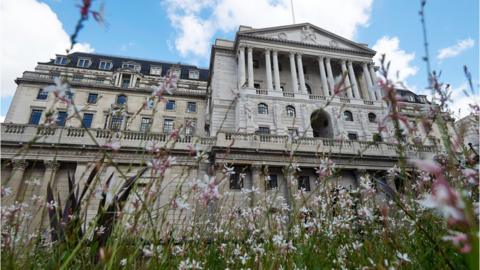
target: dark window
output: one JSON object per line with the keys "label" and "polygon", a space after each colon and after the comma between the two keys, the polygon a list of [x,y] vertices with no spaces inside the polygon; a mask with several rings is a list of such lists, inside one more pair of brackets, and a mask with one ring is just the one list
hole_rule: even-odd
{"label": "dark window", "polygon": [[42,89],[39,89],[38,93],[37,94],[37,100],[46,100],[48,97],[48,92]]}
{"label": "dark window", "polygon": [[288,105],[286,108],[286,112],[287,116],[291,117],[295,117],[296,113],[295,109],[292,105]]}
{"label": "dark window", "polygon": [[243,180],[238,172],[235,172],[235,174],[231,174],[230,177],[230,189],[237,190],[239,190],[243,188]]}
{"label": "dark window", "polygon": [[122,87],[124,88],[128,88],[130,85],[131,75],[129,74],[123,74],[122,77]]}
{"label": "dark window", "polygon": [[382,142],[383,140],[381,134],[377,133],[373,134],[373,141],[376,142]]}
{"label": "dark window", "polygon": [[112,66],[112,62],[108,61],[100,61],[99,65],[99,69],[106,70],[110,70]]}
{"label": "dark window", "polygon": [[254,88],[256,89],[260,89],[261,87],[260,83],[254,83]]}
{"label": "dark window", "polygon": [[176,106],[175,100],[168,100],[166,103],[166,110],[171,111],[175,110]]}
{"label": "dark window", "polygon": [[54,63],[57,65],[66,65],[67,63],[67,58],[62,56],[57,56]]}
{"label": "dark window", "polygon": [[80,58],[78,61],[77,66],[80,67],[85,68],[89,67],[91,62],[90,61],[89,59]]}
{"label": "dark window", "polygon": [[307,84],[305,84],[306,88],[308,94],[312,94],[312,92],[311,87]]}
{"label": "dark window", "polygon": [[277,180],[277,175],[274,175],[270,174],[267,178],[266,184],[266,188],[269,189],[276,189],[278,187]]}
{"label": "dark window", "polygon": [[82,124],[84,128],[91,128],[92,123],[93,119],[93,113],[84,113],[83,115]]}
{"label": "dark window", "polygon": [[349,111],[344,111],[344,120],[347,121],[353,121],[353,114]]}
{"label": "dark window", "polygon": [[123,116],[117,116],[113,115],[111,119],[110,125],[110,129],[116,131],[122,130],[121,129],[123,121]]}
{"label": "dark window", "polygon": [[196,120],[194,119],[188,119],[190,120],[186,120],[185,127],[185,134],[188,135],[194,135],[196,128]]}
{"label": "dark window", "polygon": [[57,126],[65,126],[66,121],[67,117],[67,112],[63,111],[59,111],[58,113],[56,122]]}
{"label": "dark window", "polygon": [[[90,93],[88,94],[87,103],[90,104],[96,104],[97,102],[98,94],[94,93]],[[118,98],[117,99],[118,101]]]}
{"label": "dark window", "polygon": [[268,107],[265,103],[262,103],[258,104],[258,114],[268,114]]}
{"label": "dark window", "polygon": [[174,127],[174,120],[172,119],[166,119],[164,120],[163,129],[163,133],[168,134],[169,134],[173,131]]}
{"label": "dark window", "polygon": [[151,118],[145,117],[144,116],[141,120],[140,128],[140,132],[148,132],[150,131],[151,123]]}
{"label": "dark window", "polygon": [[35,109],[31,111],[31,115],[30,117],[29,124],[36,125],[38,125],[40,122],[41,116],[43,111],[41,110]]}
{"label": "dark window", "polygon": [[369,122],[374,123],[376,123],[376,115],[373,113],[369,113],[368,116]]}
{"label": "dark window", "polygon": [[83,79],[83,75],[80,75],[78,74],[73,76],[73,81],[78,82],[79,82]]}
{"label": "dark window", "polygon": [[348,133],[348,139],[354,141],[358,140],[358,135],[355,133]]}
{"label": "dark window", "polygon": [[300,176],[298,179],[298,187],[299,191],[301,189],[306,191],[310,191],[310,185],[309,176]]}
{"label": "dark window", "polygon": [[253,61],[253,67],[255,68],[259,68],[260,64],[259,66],[259,61],[255,59]]}
{"label": "dark window", "polygon": [[270,128],[268,127],[259,127],[257,131],[257,134],[266,135],[270,134]]}
{"label": "dark window", "polygon": [[127,99],[126,95],[121,95],[117,96],[116,104],[121,105],[125,105],[127,100]]}
{"label": "dark window", "polygon": [[187,105],[187,112],[193,113],[197,111],[197,103],[195,102],[188,102]]}

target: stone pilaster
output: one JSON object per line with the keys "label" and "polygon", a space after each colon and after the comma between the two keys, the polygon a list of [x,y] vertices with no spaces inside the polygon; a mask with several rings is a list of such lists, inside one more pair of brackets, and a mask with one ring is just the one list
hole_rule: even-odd
{"label": "stone pilaster", "polygon": [[302,55],[298,53],[297,52],[296,58],[297,56],[297,64],[299,80],[300,88],[300,92],[303,94],[307,94],[307,89],[306,89],[304,72],[303,67]]}
{"label": "stone pilaster", "polygon": [[318,57],[318,61],[320,73],[321,80],[323,93],[324,96],[329,96],[329,90],[327,78],[326,74],[324,61],[324,57]]}
{"label": "stone pilaster", "polygon": [[265,195],[265,182],[262,178],[261,176],[262,166],[259,164],[252,164],[251,167],[251,172],[252,186],[258,191],[256,192],[252,192],[252,199],[251,201],[253,206],[257,205]]}
{"label": "stone pilaster", "polygon": [[238,87],[240,90],[245,83],[245,49],[243,46],[239,46],[238,59]]}
{"label": "stone pilaster", "polygon": [[273,90],[272,74],[271,61],[270,54],[270,50],[266,49],[268,50],[265,50],[265,55],[266,71],[267,89],[269,90]]}
{"label": "stone pilaster", "polygon": [[295,63],[295,56],[294,52],[290,52],[289,56],[290,62],[291,79],[292,85],[292,89],[293,93],[298,93],[298,86],[297,73]]}
{"label": "stone pilaster", "polygon": [[252,47],[248,47],[248,53],[247,57],[248,63],[248,86],[249,88],[253,88],[254,86],[254,79],[253,62],[253,49]]}
{"label": "stone pilaster", "polygon": [[20,159],[13,159],[12,162],[13,168],[12,173],[8,182],[4,185],[12,190],[12,196],[6,198],[5,203],[10,204],[16,201],[21,201],[23,198],[25,188],[23,179],[25,171],[29,165],[27,161]]}

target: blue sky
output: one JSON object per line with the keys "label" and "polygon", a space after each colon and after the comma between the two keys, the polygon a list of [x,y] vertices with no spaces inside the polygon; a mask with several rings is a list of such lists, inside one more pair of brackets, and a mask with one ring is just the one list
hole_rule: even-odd
{"label": "blue sky", "polygon": [[[291,23],[288,0],[147,0],[141,1],[119,0],[105,0],[106,26],[101,26],[90,19],[77,40],[88,50],[100,53],[196,64],[202,67],[209,67],[209,47],[215,38],[232,38],[239,23],[256,27],[271,26]],[[427,85],[426,76],[423,41],[418,13],[420,4],[418,0],[344,0],[340,1],[294,0],[295,14],[298,22],[308,21],[318,26],[378,49],[391,54],[391,59],[404,74],[403,78],[409,87],[419,92]],[[2,31],[2,40],[6,40],[2,59],[14,58],[19,64],[17,70],[9,69],[8,61],[2,61],[2,85],[1,116],[5,116],[11,99],[12,86],[3,80],[11,81],[21,75],[22,70],[31,69],[37,61],[44,61],[63,51],[58,48],[69,46],[64,35],[72,32],[79,15],[78,6],[81,1],[59,0],[6,0],[2,13],[6,19],[2,19],[7,29]],[[479,5],[477,0],[429,0],[426,7],[426,14],[432,69],[442,70],[442,79],[453,85],[456,104],[453,108],[464,107],[466,100],[458,90],[466,86],[462,65],[468,65],[477,86],[479,77],[479,23],[478,19]],[[15,33],[27,40],[32,31],[48,31],[53,38],[56,30],[63,43],[57,41],[54,47],[50,45],[54,40],[32,38],[33,44],[21,45],[19,41],[4,38]],[[11,21],[22,15],[30,17],[29,24],[44,23],[43,27],[36,30],[34,25],[21,27],[22,22]],[[34,51],[22,58],[9,53],[9,48],[20,48]],[[100,1],[96,0],[93,5],[94,9],[98,8]],[[47,17],[51,18],[51,25],[47,24]],[[44,42],[45,50],[39,49]],[[35,54],[37,42],[39,53]],[[58,18],[55,22],[55,13]]]}

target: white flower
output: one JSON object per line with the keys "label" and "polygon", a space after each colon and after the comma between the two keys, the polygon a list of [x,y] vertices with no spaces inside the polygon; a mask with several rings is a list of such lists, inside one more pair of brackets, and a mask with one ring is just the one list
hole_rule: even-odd
{"label": "white flower", "polygon": [[232,167],[228,167],[228,166],[225,162],[224,166],[223,173],[228,176],[236,174],[235,173],[235,171],[233,165]]}
{"label": "white flower", "polygon": [[114,151],[118,151],[121,147],[120,141],[118,140],[113,140],[103,145],[105,147],[110,149]]}
{"label": "white flower", "polygon": [[396,255],[399,259],[407,262],[411,262],[410,258],[409,258],[407,253],[403,254],[401,252],[398,251],[397,250]]}
{"label": "white flower", "polygon": [[121,266],[123,267],[127,265],[127,259],[125,258],[120,261],[120,266]]}

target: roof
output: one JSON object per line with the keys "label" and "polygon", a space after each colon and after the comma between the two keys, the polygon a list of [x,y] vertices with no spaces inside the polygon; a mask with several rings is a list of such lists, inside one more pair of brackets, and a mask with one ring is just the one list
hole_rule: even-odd
{"label": "roof", "polygon": [[[185,64],[151,60],[135,58],[131,58],[116,56],[96,54],[79,52],[75,52],[65,56],[69,59],[66,65],[60,65],[65,67],[82,68],[77,66],[79,58],[88,58],[93,62],[89,67],[83,69],[106,71],[98,68],[101,60],[108,60],[112,62],[113,66],[109,71],[114,71],[119,68],[121,68],[123,63],[130,62],[134,62],[142,66],[140,72],[141,74],[153,76],[165,76],[170,67],[175,66],[180,66],[181,70],[180,79],[189,79],[189,70],[199,70],[199,81],[207,81],[209,74],[209,70],[204,68],[198,68],[197,66]],[[162,66],[162,75],[154,75],[150,74],[150,66]],[[52,59],[47,62],[39,62],[39,64],[60,66],[54,63],[56,59]]]}
{"label": "roof", "polygon": [[425,95],[418,95],[413,92],[410,90],[405,89],[401,89],[397,88],[396,91],[399,95],[403,97],[407,97],[408,96],[413,97],[413,101],[405,98],[403,101],[404,102],[417,103],[425,104],[429,103]]}

